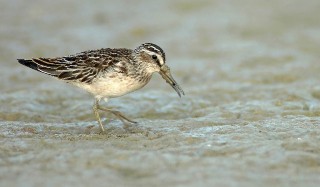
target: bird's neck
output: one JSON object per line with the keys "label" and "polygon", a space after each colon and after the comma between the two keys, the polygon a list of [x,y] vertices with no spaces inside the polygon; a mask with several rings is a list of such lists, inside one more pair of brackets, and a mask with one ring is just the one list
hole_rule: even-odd
{"label": "bird's neck", "polygon": [[144,60],[142,56],[133,52],[132,57],[132,67],[134,68],[135,76],[140,76],[142,75],[144,77],[148,77],[150,79],[152,75],[153,72],[149,72],[148,69],[147,64]]}

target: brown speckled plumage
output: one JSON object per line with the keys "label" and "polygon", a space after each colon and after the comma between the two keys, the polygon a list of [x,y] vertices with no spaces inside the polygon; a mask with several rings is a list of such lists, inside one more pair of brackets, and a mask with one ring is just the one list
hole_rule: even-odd
{"label": "brown speckled plumage", "polygon": [[132,50],[128,49],[119,49],[103,48],[105,49],[93,50],[85,51],[77,54],[63,57],[51,58],[34,58],[31,60],[26,60],[30,63],[35,63],[36,67],[32,69],[34,69],[41,72],[58,78],[63,80],[70,81],[77,81],[86,83],[90,83],[102,72],[112,71],[114,70],[119,73],[128,74],[127,68],[123,65],[119,65],[119,62],[133,63],[132,54]]}

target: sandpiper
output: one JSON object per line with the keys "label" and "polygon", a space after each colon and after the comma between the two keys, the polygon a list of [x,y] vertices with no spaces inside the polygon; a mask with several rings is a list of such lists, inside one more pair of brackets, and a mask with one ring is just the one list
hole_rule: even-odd
{"label": "sandpiper", "polygon": [[184,92],[174,79],[171,74],[169,67],[165,63],[166,60],[164,51],[158,46],[152,43],[144,43],[133,50],[124,48],[104,48],[96,50],[90,50],[68,56],[51,58],[18,59],[18,62],[28,67],[38,71],[52,76],[83,89],[92,94],[95,98],[93,106],[93,110],[102,132],[106,131],[105,130],[102,124],[98,110],[109,112],[113,114],[123,122],[127,121],[132,123],[136,123],[135,121],[131,120],[118,111],[99,106],[99,102],[102,98],[106,100],[124,95],[139,89],[146,85],[150,80],[153,73],[157,72],[172,86],[179,96],[184,95]]}

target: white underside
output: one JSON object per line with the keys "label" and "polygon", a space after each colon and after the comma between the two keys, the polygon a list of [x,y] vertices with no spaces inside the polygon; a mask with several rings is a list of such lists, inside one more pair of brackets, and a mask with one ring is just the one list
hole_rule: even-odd
{"label": "white underside", "polygon": [[96,81],[95,81],[91,84],[87,84],[75,82],[70,83],[85,90],[94,95],[97,99],[118,97],[134,91],[141,88],[146,85],[147,82],[143,83],[131,78],[117,75],[119,76],[111,77],[101,77]]}

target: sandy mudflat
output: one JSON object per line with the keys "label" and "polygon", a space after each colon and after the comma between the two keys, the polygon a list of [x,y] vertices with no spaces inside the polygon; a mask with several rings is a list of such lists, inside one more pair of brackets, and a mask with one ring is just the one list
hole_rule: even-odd
{"label": "sandy mudflat", "polygon": [[[245,0],[241,1],[140,1],[99,1],[91,2],[82,0],[60,1],[9,1],[1,0],[0,13],[0,91],[0,186],[56,186],[227,186],[259,187],[280,186],[320,186],[320,55],[319,51],[320,37],[320,1],[310,0],[303,3],[297,0],[288,2],[272,0],[268,1]],[[185,90],[187,96],[181,98],[156,74],[146,87],[136,92],[103,104],[114,107],[140,123],[136,125],[125,125],[111,116],[102,114],[107,133],[103,135],[98,133],[99,129],[91,110],[93,98],[85,92],[18,64],[16,58],[65,56],[86,50],[110,47],[123,47],[134,48],[144,42],[154,42],[165,50],[168,63],[175,78]]]}

